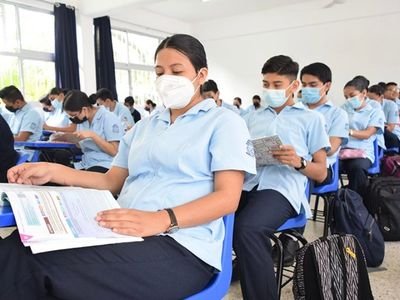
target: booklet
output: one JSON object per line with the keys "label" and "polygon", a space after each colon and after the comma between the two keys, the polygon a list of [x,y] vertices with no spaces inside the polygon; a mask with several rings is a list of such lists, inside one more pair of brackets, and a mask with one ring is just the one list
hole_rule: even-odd
{"label": "booklet", "polygon": [[35,186],[12,184],[0,184],[0,206],[11,205],[22,243],[27,247],[31,248],[32,254],[57,250],[92,246],[119,243],[142,241],[142,238],[117,234],[109,229],[99,226],[95,218],[98,212],[121,207],[109,191],[70,187]]}
{"label": "booklet", "polygon": [[273,165],[282,164],[278,160],[273,157],[271,151],[278,149],[283,144],[281,140],[278,135],[273,135],[275,136],[271,136],[254,139],[252,140],[256,162],[257,167],[260,167],[268,165]]}

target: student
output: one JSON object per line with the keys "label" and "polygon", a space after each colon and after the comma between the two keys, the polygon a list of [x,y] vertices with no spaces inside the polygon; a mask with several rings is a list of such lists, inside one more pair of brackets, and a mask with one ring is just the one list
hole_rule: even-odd
{"label": "student", "polygon": [[134,98],[131,96],[127,96],[124,101],[124,105],[128,108],[134,120],[135,125],[141,119],[141,115],[139,111],[134,108]]}
{"label": "student", "polygon": [[145,111],[149,112],[149,116],[152,116],[159,113],[164,110],[158,108],[157,104],[152,101],[151,99],[147,99],[145,102],[145,108],[144,106]]}
{"label": "student", "polygon": [[102,88],[97,91],[96,96],[96,100],[98,105],[103,106],[108,110],[113,113],[117,115],[121,122],[125,131],[129,130],[134,124],[133,118],[128,108],[122,104],[117,101],[113,96],[111,91],[105,88]]}
{"label": "student", "polygon": [[302,85],[302,103],[306,105],[309,109],[314,110],[322,114],[326,123],[326,131],[329,137],[330,145],[330,150],[327,154],[327,159],[328,175],[324,181],[318,185],[323,185],[332,181],[332,166],[337,160],[339,151],[342,145],[346,144],[348,140],[349,123],[347,113],[342,109],[334,106],[334,104],[329,100],[327,95],[331,87],[332,79],[332,74],[330,68],[325,64],[317,62],[309,65],[303,68],[300,73],[300,77]]}
{"label": "student", "polygon": [[261,109],[262,111],[263,106],[261,104],[261,99],[259,95],[254,95],[252,98],[252,102],[253,104],[249,106],[246,110],[247,113]]}
{"label": "student", "polygon": [[39,141],[42,133],[43,121],[41,116],[39,112],[30,104],[25,101],[23,96],[19,89],[12,85],[2,89],[0,92],[0,97],[3,101],[7,110],[12,113],[9,123],[11,129],[14,136],[14,141]]}
{"label": "student", "polygon": [[220,93],[218,89],[217,83],[214,80],[210,79],[204,83],[201,88],[201,92],[204,99],[206,99],[210,98],[214,99],[217,105],[217,106],[226,108],[238,114],[239,114],[239,110],[236,106],[226,103],[221,99],[219,97]]}
{"label": "student", "polygon": [[14,138],[10,128],[4,118],[0,114],[0,152],[1,156],[0,163],[0,183],[7,183],[7,172],[9,168],[14,167],[18,159],[18,153],[14,149]]}
{"label": "student", "polygon": [[245,110],[241,108],[242,102],[241,98],[239,97],[235,97],[233,101],[233,105],[236,106],[239,111],[239,115],[243,116],[246,112]]}
{"label": "student", "polygon": [[393,82],[389,82],[385,84],[385,87],[384,98],[388,100],[394,101],[398,98],[399,94],[399,89],[398,91],[397,83]]}
{"label": "student", "polygon": [[272,152],[275,158],[283,164],[265,166],[257,169],[257,176],[247,175],[239,207],[235,215],[234,238],[234,249],[239,261],[240,282],[244,299],[277,299],[277,288],[273,262],[271,254],[271,243],[267,235],[272,233],[288,219],[294,217],[304,210],[307,217],[312,216],[306,196],[306,189],[308,178],[321,182],[325,179],[327,174],[326,163],[326,152],[329,148],[329,140],[325,130],[324,120],[319,113],[309,110],[301,103],[295,103],[293,96],[300,84],[296,79],[299,70],[297,63],[287,56],[280,55],[271,58],[262,66],[263,84],[263,100],[268,106],[258,111],[247,114],[245,118],[252,139],[275,134],[279,135],[284,145],[278,150]]}
{"label": "student", "polygon": [[399,139],[400,135],[399,118],[399,114],[398,107],[395,102],[390,100],[384,99],[384,94],[385,90],[382,86],[378,85],[374,85],[368,88],[368,98],[375,102],[379,104],[383,111],[385,118],[385,125],[384,136],[385,144],[386,148],[400,147],[400,143]]}
{"label": "student", "polygon": [[[371,107],[366,100],[368,83],[365,79],[357,77],[345,84],[344,91],[344,95],[346,99],[346,103],[342,106],[348,114],[349,120],[349,139],[347,144],[342,147],[342,152],[345,149],[358,149],[362,155],[354,154],[354,158],[345,159],[340,161],[340,168],[341,172],[345,171],[348,176],[349,183],[348,187],[356,192],[361,193],[367,182],[367,173],[371,165],[375,160],[373,143],[377,136],[383,134],[384,122],[384,117],[380,111]],[[343,157],[340,153],[341,159]]]}
{"label": "student", "polygon": [[77,131],[70,135],[60,136],[59,140],[65,139],[68,141],[76,142],[80,147],[83,154],[80,162],[74,164],[76,169],[84,169],[88,171],[99,172],[103,173],[107,172],[111,165],[113,158],[117,153],[119,143],[124,133],[120,121],[116,115],[108,111],[103,107],[95,107],[86,94],[76,90],[71,90],[66,96],[63,105],[63,109],[69,117],[72,123],[77,124]]}
{"label": "student", "polygon": [[[45,295],[68,299],[183,299],[204,289],[216,272],[221,269],[221,257],[224,234],[223,216],[236,211],[244,178],[244,171],[255,173],[255,161],[248,148],[249,133],[243,120],[232,112],[217,108],[215,102],[209,99],[203,100],[200,93],[200,87],[206,79],[208,71],[204,49],[200,42],[189,35],[177,34],[163,40],[155,53],[156,88],[166,108],[162,113],[141,120],[126,134],[120,144],[119,151],[108,173],[87,176],[87,173],[52,164],[28,164],[9,170],[10,181],[41,184],[49,181],[108,190],[119,195],[118,201],[124,208],[100,213],[97,218],[100,225],[119,233],[144,237],[144,241],[51,252],[33,255],[22,246],[17,233],[0,241],[1,290],[0,297],[7,299],[16,299],[18,295]],[[20,274],[25,274],[25,281],[21,280]],[[175,92],[171,98],[171,89]],[[235,135],[230,134],[234,129]]]}

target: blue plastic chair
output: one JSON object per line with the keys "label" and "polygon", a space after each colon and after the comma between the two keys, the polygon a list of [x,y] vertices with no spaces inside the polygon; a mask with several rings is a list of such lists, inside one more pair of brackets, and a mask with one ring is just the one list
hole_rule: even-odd
{"label": "blue plastic chair", "polygon": [[[287,278],[289,279],[282,283],[284,269],[283,264],[284,257],[283,255],[284,251],[282,243],[276,233],[284,232],[296,237],[300,241],[303,246],[307,244],[307,240],[295,229],[300,228],[305,226],[307,222],[305,212],[301,212],[300,214],[295,217],[289,219],[276,230],[273,234],[269,235],[269,238],[273,240],[276,245],[277,245],[278,259],[276,270],[276,276],[278,291],[278,299],[280,299],[281,289],[289,283],[293,278],[292,276]],[[307,183],[305,194],[310,201],[310,192],[309,183]]]}
{"label": "blue plastic chair", "polygon": [[223,244],[222,257],[222,270],[216,274],[214,276],[211,280],[206,288],[202,291],[185,299],[188,300],[222,299],[227,293],[229,289],[231,280],[232,270],[232,246],[233,234],[234,214],[229,214],[223,218],[225,226],[225,236]]}
{"label": "blue plastic chair", "polygon": [[317,217],[319,198],[322,197],[324,201],[324,209],[323,213],[324,219],[324,228],[323,235],[325,238],[328,234],[328,227],[329,223],[328,216],[330,202],[331,198],[335,196],[339,188],[339,159],[332,165],[332,181],[327,184],[319,186],[314,187],[311,193],[316,196],[315,204],[314,208],[313,217],[313,221],[316,221]]}
{"label": "blue plastic chair", "polygon": [[16,164],[17,165],[19,165],[28,161],[29,157],[29,154],[25,154],[19,153],[19,158]]}
{"label": "blue plastic chair", "polygon": [[6,227],[15,226],[16,224],[14,216],[12,210],[10,206],[0,206],[0,227]]}
{"label": "blue plastic chair", "polygon": [[373,176],[378,175],[380,172],[380,161],[383,156],[383,150],[378,147],[378,144],[377,139],[375,139],[373,144],[374,148],[374,155],[375,159],[374,162],[368,170],[368,175]]}

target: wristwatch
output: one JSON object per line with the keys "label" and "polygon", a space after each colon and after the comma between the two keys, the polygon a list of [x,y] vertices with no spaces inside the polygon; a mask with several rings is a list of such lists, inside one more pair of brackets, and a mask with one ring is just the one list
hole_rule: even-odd
{"label": "wristwatch", "polygon": [[307,166],[307,161],[302,157],[300,157],[300,161],[301,163],[300,167],[297,168],[297,167],[294,168],[298,171],[305,169]]}
{"label": "wristwatch", "polygon": [[179,229],[179,228],[176,217],[172,209],[171,208],[167,208],[164,210],[166,210],[170,218],[170,224],[166,231],[163,233],[172,234],[178,231]]}

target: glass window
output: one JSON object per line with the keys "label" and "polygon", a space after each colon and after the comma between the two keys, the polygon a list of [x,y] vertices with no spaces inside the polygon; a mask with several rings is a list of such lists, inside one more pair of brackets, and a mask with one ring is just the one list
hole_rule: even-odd
{"label": "glass window", "polygon": [[20,86],[21,82],[20,81],[20,77],[18,65],[18,61],[17,57],[0,55],[0,88],[11,85]]}
{"label": "glass window", "polygon": [[21,34],[21,45],[22,49],[38,51],[52,53],[54,53],[54,16],[50,14],[28,10],[27,9],[19,8],[19,14]]}
{"label": "glass window", "polygon": [[0,51],[16,52],[18,47],[16,14],[15,6],[2,3],[0,3]]}
{"label": "glass window", "polygon": [[129,76],[129,74],[128,70],[121,70],[117,69],[116,72],[116,87],[119,101],[123,103],[124,98],[130,95]]}
{"label": "glass window", "polygon": [[112,30],[112,41],[113,45],[114,61],[117,62],[125,63],[128,61],[127,42],[127,36],[126,32],[121,31],[117,30]]}
{"label": "glass window", "polygon": [[25,83],[24,95],[27,101],[36,101],[43,96],[48,93],[51,88],[55,86],[55,69],[54,62],[50,62],[35,60],[24,60],[23,63],[24,83]]}
{"label": "glass window", "polygon": [[128,33],[129,57],[129,62],[136,64],[148,65],[153,66],[154,64],[154,54],[160,41],[156,38],[136,34],[132,33]]}
{"label": "glass window", "polygon": [[138,104],[143,105],[146,99],[150,99],[157,103],[158,101],[154,83],[156,79],[156,76],[154,71],[137,70],[133,69],[131,71],[131,76],[132,96],[134,97]]}

